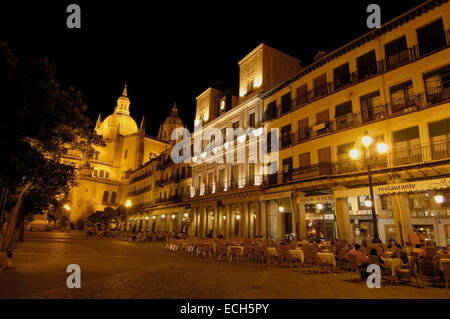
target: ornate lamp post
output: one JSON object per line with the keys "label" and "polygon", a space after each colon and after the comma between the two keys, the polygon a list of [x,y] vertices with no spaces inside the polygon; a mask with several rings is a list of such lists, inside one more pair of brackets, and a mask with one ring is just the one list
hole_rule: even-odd
{"label": "ornate lamp post", "polygon": [[[378,239],[379,237],[376,212],[375,209],[372,178],[372,173],[371,169],[374,161],[377,158],[371,158],[369,148],[373,141],[372,136],[371,138],[366,130],[361,140],[364,147],[365,151],[364,165],[367,167],[369,184],[370,196],[370,201],[366,200],[365,204],[371,208],[373,224],[374,228],[374,239]],[[385,154],[388,148],[387,144],[380,140],[377,144],[377,150],[379,154]],[[360,156],[360,151],[357,149],[353,149],[349,151],[350,158],[357,160]]]}

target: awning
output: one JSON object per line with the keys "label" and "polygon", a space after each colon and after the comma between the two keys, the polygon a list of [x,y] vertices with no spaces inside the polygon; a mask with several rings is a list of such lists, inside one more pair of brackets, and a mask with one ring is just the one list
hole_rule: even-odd
{"label": "awning", "polygon": [[[391,184],[374,186],[373,191],[375,195],[381,195],[394,193],[409,192],[424,191],[449,188],[450,186],[450,179],[442,178],[444,179],[436,179],[426,180],[407,182],[408,183]],[[370,195],[369,187],[362,187],[358,188],[338,190],[334,192],[334,197],[337,198],[347,197],[366,196]]]}

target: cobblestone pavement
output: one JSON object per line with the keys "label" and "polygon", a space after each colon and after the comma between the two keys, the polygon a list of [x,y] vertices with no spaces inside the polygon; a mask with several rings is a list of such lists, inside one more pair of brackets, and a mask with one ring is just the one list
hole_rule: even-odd
{"label": "cobblestone pavement", "polygon": [[[26,232],[25,242],[16,244],[14,253],[16,269],[0,273],[0,298],[241,298],[388,298],[450,298],[443,288],[429,285],[425,288],[418,288],[414,285],[397,285],[383,284],[380,289],[369,289],[364,282],[356,281],[356,274],[342,273],[310,274],[301,273],[294,268],[282,268],[278,266],[244,262],[217,261],[213,258],[193,256],[184,252],[168,252],[161,243],[138,243],[99,238],[89,239],[81,233]],[[70,264],[78,264],[81,268],[81,289],[70,289],[66,287],[66,267]]]}

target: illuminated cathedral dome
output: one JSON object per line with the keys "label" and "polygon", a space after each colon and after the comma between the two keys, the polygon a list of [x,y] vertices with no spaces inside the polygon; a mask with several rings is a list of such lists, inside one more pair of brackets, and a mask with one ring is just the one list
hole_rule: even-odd
{"label": "illuminated cathedral dome", "polygon": [[97,123],[96,130],[99,135],[110,136],[117,133],[118,129],[120,135],[128,135],[133,134],[138,132],[138,127],[134,119],[130,115],[129,109],[130,103],[129,99],[127,96],[127,86],[126,84],[122,95],[117,101],[117,105],[115,109],[113,114],[108,116],[105,120],[100,123],[100,117]]}

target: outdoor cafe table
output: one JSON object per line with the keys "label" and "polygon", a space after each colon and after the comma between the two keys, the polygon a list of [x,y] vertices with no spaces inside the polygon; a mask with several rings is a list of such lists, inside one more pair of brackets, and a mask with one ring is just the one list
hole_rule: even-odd
{"label": "outdoor cafe table", "polygon": [[297,256],[301,262],[302,265],[304,262],[304,254],[302,249],[298,248],[297,249],[289,250],[289,254],[295,256]]}
{"label": "outdoor cafe table", "polygon": [[321,252],[317,252],[317,256],[323,261],[331,265],[332,267],[332,271],[334,271],[336,267],[336,263],[334,254],[333,253]]}
{"label": "outdoor cafe table", "polygon": [[402,259],[398,258],[381,258],[386,266],[390,268],[391,270],[392,275],[394,276],[397,268],[403,265],[403,263]]}
{"label": "outdoor cafe table", "polygon": [[233,251],[231,250],[238,249],[240,250],[239,255],[242,256],[244,251],[244,247],[242,246],[232,245],[234,246],[228,246],[228,250],[230,254]]}
{"label": "outdoor cafe table", "polygon": [[441,270],[442,270],[442,263],[443,261],[448,262],[450,262],[450,259],[448,258],[441,258],[439,261],[438,265],[438,269]]}

